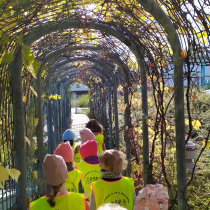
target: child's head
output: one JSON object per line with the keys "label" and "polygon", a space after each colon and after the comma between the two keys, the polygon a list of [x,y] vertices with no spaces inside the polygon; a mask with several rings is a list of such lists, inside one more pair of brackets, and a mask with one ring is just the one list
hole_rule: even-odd
{"label": "child's head", "polygon": [[80,153],[82,157],[83,160],[85,160],[85,158],[92,156],[97,156],[97,152],[98,146],[97,142],[94,140],[89,140],[87,141],[83,144],[80,146]]}
{"label": "child's head", "polygon": [[156,185],[150,184],[147,185],[147,186],[140,190],[135,200],[134,207],[133,209],[136,210],[152,209],[157,210],[161,209],[163,210],[167,210],[168,208],[168,201],[169,199],[168,192],[167,188],[160,184],[154,184]]}
{"label": "child's head", "polygon": [[53,195],[50,195],[47,201],[51,207],[54,207],[55,205],[54,199],[55,197],[62,187],[63,185],[65,188],[65,180],[68,176],[68,173],[66,164],[64,161],[63,157],[54,154],[52,155],[47,154],[44,159],[42,166],[43,170],[43,175],[45,182],[49,184],[51,187],[53,191]]}
{"label": "child's head", "polygon": [[103,126],[99,123],[98,122],[98,121],[94,119],[90,119],[88,123],[86,124],[86,128],[88,128],[93,132],[103,133]]}
{"label": "child's head", "polygon": [[61,156],[53,154],[54,155],[47,154],[44,159],[42,166],[43,170],[43,175],[45,182],[52,186],[58,186],[62,184],[68,176],[67,166],[66,165],[64,160]]}
{"label": "child's head", "polygon": [[81,141],[77,142],[76,141],[74,148],[74,154],[76,154],[80,152]]}
{"label": "child's head", "polygon": [[80,137],[82,144],[89,140],[95,140],[95,136],[91,130],[87,128],[83,128],[85,129],[80,130]]}
{"label": "child's head", "polygon": [[70,140],[74,141],[75,139],[75,134],[72,130],[68,129],[63,133],[62,138],[64,142],[66,141],[70,141]]}
{"label": "child's head", "polygon": [[54,154],[62,156],[64,160],[66,163],[70,163],[73,162],[73,151],[71,146],[69,142],[68,141],[66,142],[61,142],[61,145],[57,147],[55,151],[54,150]]}
{"label": "child's head", "polygon": [[117,204],[113,203],[107,203],[105,204],[104,204],[97,209],[98,210],[125,210],[127,209]]}
{"label": "child's head", "polygon": [[101,169],[104,169],[111,172],[115,174],[119,174],[123,172],[123,170],[125,170],[127,166],[127,163],[125,154],[123,152],[116,150],[112,149],[110,150],[106,150],[100,154],[99,159],[101,165]]}

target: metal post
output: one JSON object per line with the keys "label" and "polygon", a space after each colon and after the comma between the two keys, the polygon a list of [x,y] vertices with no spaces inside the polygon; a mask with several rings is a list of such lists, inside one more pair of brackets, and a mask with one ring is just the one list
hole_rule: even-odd
{"label": "metal post", "polygon": [[25,147],[24,126],[24,120],[23,103],[23,99],[22,94],[23,96],[22,83],[22,58],[21,49],[19,49],[15,57],[14,62],[11,69],[12,89],[13,107],[14,129],[14,138],[15,160],[15,168],[21,172],[19,179],[17,184],[16,182],[17,207],[17,210],[27,209],[27,205],[26,184],[26,176],[27,172],[26,167],[26,156]]}

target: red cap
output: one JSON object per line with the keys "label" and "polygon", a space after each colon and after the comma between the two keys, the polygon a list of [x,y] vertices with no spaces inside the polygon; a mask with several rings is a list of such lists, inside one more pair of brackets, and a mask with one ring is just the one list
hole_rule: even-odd
{"label": "red cap", "polygon": [[73,162],[73,151],[71,146],[69,142],[69,141],[65,142],[61,142],[60,146],[58,146],[54,152],[54,154],[62,156],[64,160],[66,163],[69,162]]}
{"label": "red cap", "polygon": [[97,142],[94,140],[89,140],[87,141],[80,146],[80,153],[82,157],[83,161],[86,157],[93,156],[97,156],[97,152],[98,146]]}

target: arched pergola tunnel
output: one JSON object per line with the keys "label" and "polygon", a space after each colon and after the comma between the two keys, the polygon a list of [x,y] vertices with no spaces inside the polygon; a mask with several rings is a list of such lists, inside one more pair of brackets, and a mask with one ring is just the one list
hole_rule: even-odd
{"label": "arched pergola tunnel", "polygon": [[[129,161],[127,174],[131,174],[131,143],[130,130],[132,130],[130,97],[134,84],[141,84],[142,117],[144,181],[145,185],[151,182],[149,175],[151,164],[149,156],[148,118],[148,106],[147,93],[148,87],[147,74],[153,78],[153,74],[158,75],[160,70],[167,72],[166,64],[174,68],[175,119],[176,135],[178,205],[179,209],[187,209],[187,204],[185,196],[186,180],[185,151],[184,102],[183,77],[183,63],[184,57],[192,62],[201,47],[193,45],[191,41],[195,37],[185,24],[190,24],[190,19],[183,20],[183,16],[190,5],[194,11],[198,13],[193,3],[184,3],[180,5],[175,1],[166,3],[162,2],[158,3],[152,0],[139,0],[132,3],[112,2],[104,2],[97,11],[101,11],[98,20],[93,17],[100,13],[86,12],[90,9],[67,1],[54,3],[30,2],[34,7],[33,11],[29,11],[26,3],[10,5],[2,4],[2,8],[7,8],[12,14],[11,6],[16,12],[20,7],[26,12],[13,23],[19,26],[18,30],[12,25],[4,23],[1,33],[1,44],[3,56],[14,52],[14,60],[1,62],[0,66],[4,73],[9,78],[8,70],[11,74],[11,93],[8,97],[13,110],[12,116],[14,120],[12,123],[14,139],[15,159],[15,167],[22,172],[16,189],[17,197],[17,209],[25,209],[27,197],[26,187],[27,171],[27,165],[24,138],[28,135],[30,126],[26,125],[27,117],[31,116],[37,121],[36,132],[38,150],[38,165],[39,179],[42,180],[41,164],[44,157],[43,130],[43,100],[42,95],[46,93],[46,98],[56,94],[61,95],[61,99],[45,102],[47,121],[49,145],[48,151],[52,153],[62,132],[70,122],[71,115],[70,111],[69,88],[72,83],[80,79],[90,88],[90,94],[92,95],[91,110],[100,122],[105,122],[104,126],[107,130],[107,144],[111,149],[114,145],[119,148],[120,135],[118,113],[118,94],[117,89],[118,85],[123,86],[123,99],[125,105],[123,131],[127,157]],[[41,63],[40,67],[35,77],[33,70],[26,70],[32,64],[33,58]],[[29,113],[29,107],[33,107],[30,102],[36,100],[35,114]],[[31,82],[28,87],[22,87],[23,78]],[[154,72],[149,73],[148,60],[153,64]],[[29,91],[31,86],[35,88],[36,97]],[[203,24],[207,34],[209,33],[208,29],[203,19]],[[114,115],[115,131],[114,136],[112,121]],[[184,54],[184,48],[188,49],[188,58]],[[39,191],[44,191],[41,181]],[[17,33],[11,34],[9,29],[13,29]],[[119,16],[116,12],[123,12],[123,16]],[[195,53],[189,54],[190,47]],[[3,91],[10,88],[1,86]],[[83,73],[82,78],[78,77],[79,73]],[[95,1],[95,9],[99,2]],[[181,33],[177,27],[183,28]],[[8,21],[12,16],[6,17]],[[30,49],[34,51],[33,57]],[[182,10],[176,9],[183,6]],[[9,45],[8,52],[5,48]],[[99,111],[102,106],[104,111]],[[170,11],[169,5],[173,6]],[[173,9],[178,13],[173,13]],[[18,42],[13,41],[18,38]],[[134,77],[139,74],[139,78]],[[2,77],[2,81],[7,80]],[[55,7],[56,3],[60,3]]]}

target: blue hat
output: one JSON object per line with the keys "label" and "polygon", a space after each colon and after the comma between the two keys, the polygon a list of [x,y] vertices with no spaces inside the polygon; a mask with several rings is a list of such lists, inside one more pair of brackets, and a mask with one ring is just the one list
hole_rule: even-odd
{"label": "blue hat", "polygon": [[70,140],[74,140],[75,139],[75,135],[73,131],[69,129],[68,129],[63,133],[62,137],[63,141]]}

